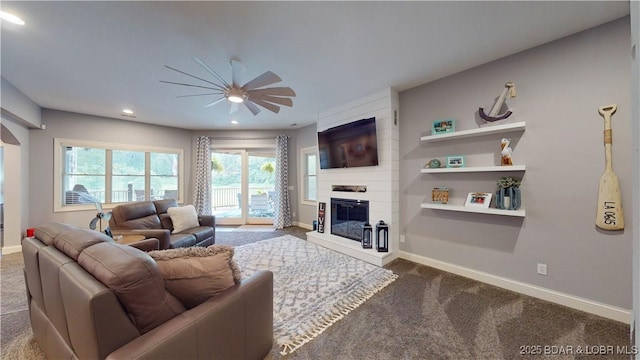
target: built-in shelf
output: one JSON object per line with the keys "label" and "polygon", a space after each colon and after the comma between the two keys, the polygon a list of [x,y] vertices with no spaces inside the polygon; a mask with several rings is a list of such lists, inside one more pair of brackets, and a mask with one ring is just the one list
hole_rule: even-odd
{"label": "built-in shelf", "polygon": [[429,209],[452,211],[462,212],[477,213],[518,217],[525,217],[525,209],[513,210],[506,210],[494,208],[465,207],[465,206],[445,204],[423,203],[420,208]]}
{"label": "built-in shelf", "polygon": [[421,173],[460,173],[483,172],[507,172],[522,171],[526,171],[526,165],[514,165],[512,166],[489,166],[471,167],[449,168],[425,168],[421,169]]}
{"label": "built-in shelf", "polygon": [[447,140],[452,140],[485,135],[505,133],[519,131],[525,131],[526,125],[524,121],[520,122],[510,123],[500,125],[488,126],[475,129],[456,131],[452,133],[425,136],[421,137],[421,141],[432,142]]}

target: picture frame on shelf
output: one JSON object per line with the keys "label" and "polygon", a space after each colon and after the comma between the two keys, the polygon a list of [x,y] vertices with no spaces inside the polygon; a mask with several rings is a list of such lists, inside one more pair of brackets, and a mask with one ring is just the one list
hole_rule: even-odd
{"label": "picture frame on shelf", "polygon": [[446,165],[447,168],[457,168],[464,167],[465,165],[464,156],[458,155],[454,155],[456,156],[447,156]]}
{"label": "picture frame on shelf", "polygon": [[465,204],[465,207],[470,207],[489,208],[490,202],[491,204],[492,193],[488,192],[473,192],[468,194]]}
{"label": "picture frame on shelf", "polygon": [[445,187],[437,187],[432,189],[432,202],[438,204],[448,204],[449,194],[449,188]]}
{"label": "picture frame on shelf", "polygon": [[444,119],[442,120],[436,120],[432,122],[432,135],[439,135],[444,134],[451,133],[455,132],[455,119]]}

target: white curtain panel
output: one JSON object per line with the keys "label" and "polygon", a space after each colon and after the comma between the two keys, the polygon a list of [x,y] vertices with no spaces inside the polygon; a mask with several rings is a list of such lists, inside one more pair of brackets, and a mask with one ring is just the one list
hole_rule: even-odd
{"label": "white curtain panel", "polygon": [[276,139],[276,166],[275,189],[275,201],[274,224],[274,229],[280,229],[292,226],[290,203],[288,188],[288,141],[289,137],[285,135],[279,135]]}
{"label": "white curtain panel", "polygon": [[211,215],[211,180],[211,142],[209,137],[205,136],[201,136],[197,138],[197,145],[194,193],[194,205],[198,214],[205,215]]}

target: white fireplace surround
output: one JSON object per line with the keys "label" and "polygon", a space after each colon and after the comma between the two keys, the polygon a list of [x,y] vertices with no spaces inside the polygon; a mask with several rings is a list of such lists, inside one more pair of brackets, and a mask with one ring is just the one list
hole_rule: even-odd
{"label": "white fireplace surround", "polygon": [[[318,189],[318,201],[326,204],[324,233],[312,232],[307,233],[308,241],[379,266],[384,265],[399,257],[399,168],[398,93],[392,89],[387,89],[337,108],[321,113],[318,120],[318,131],[366,118],[375,117],[378,147],[379,166],[320,170],[317,177]],[[348,199],[369,201],[369,221],[374,228],[373,235],[373,249],[363,249],[358,241],[330,234],[331,224],[330,202],[331,197]],[[377,252],[375,248],[375,224],[382,220],[389,225],[389,252]],[[332,187],[337,184],[344,185],[366,185],[367,192],[345,192],[333,191]]]}

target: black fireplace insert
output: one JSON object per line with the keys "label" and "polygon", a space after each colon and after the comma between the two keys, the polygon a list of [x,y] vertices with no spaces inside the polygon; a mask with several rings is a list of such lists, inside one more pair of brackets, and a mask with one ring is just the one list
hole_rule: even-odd
{"label": "black fireplace insert", "polygon": [[331,234],[343,237],[357,241],[361,241],[362,230],[362,226],[369,221],[369,201],[363,200],[358,200],[335,198],[331,198]]}

